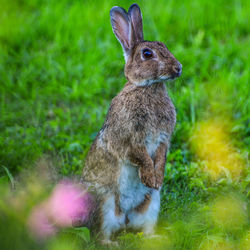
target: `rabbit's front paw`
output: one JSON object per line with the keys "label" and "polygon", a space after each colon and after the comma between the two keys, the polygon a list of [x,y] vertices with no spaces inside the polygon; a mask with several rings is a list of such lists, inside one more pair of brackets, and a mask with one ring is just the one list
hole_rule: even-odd
{"label": "rabbit's front paw", "polygon": [[146,186],[150,188],[156,188],[156,178],[154,169],[147,167],[149,168],[143,167],[142,166],[139,170],[139,176],[141,180],[142,183]]}
{"label": "rabbit's front paw", "polygon": [[157,163],[155,164],[155,168],[156,184],[156,188],[159,189],[162,185],[164,180],[164,176],[165,162],[161,162],[163,163]]}
{"label": "rabbit's front paw", "polygon": [[155,183],[156,189],[158,189],[162,186],[164,179],[164,174],[160,173],[162,172],[156,171],[156,175],[155,173],[156,179],[156,185]]}

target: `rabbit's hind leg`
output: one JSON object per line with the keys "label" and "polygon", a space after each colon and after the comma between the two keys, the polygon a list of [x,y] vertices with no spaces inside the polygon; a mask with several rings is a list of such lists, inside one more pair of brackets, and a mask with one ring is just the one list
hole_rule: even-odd
{"label": "rabbit's hind leg", "polygon": [[108,197],[103,203],[101,210],[102,215],[101,228],[103,235],[103,242],[111,242],[110,240],[111,234],[125,227],[126,216],[125,215],[121,210],[118,203],[118,198],[114,195],[109,195]]}
{"label": "rabbit's hind leg", "polygon": [[142,229],[145,234],[153,234],[154,232],[154,227],[157,221],[159,211],[160,207],[160,191],[158,190],[152,189],[152,190],[151,194],[149,194],[145,195],[145,197],[144,201],[128,214],[128,221],[129,219],[128,227],[138,229],[138,228]]}

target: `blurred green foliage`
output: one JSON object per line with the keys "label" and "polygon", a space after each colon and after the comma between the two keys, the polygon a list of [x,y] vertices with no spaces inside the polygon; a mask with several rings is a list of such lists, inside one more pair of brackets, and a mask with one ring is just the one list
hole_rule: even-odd
{"label": "blurred green foliage", "polygon": [[[80,175],[86,154],[94,138],[101,127],[111,100],[122,88],[126,81],[123,72],[124,61],[120,44],[116,41],[110,25],[109,12],[112,6],[117,5],[127,9],[134,1],[68,0],[0,0],[1,11],[0,16],[0,182],[14,185],[16,177],[21,172],[32,169],[44,158],[61,176]],[[215,1],[189,0],[137,1],[143,12],[144,36],[147,40],[159,40],[165,42],[169,49],[183,65],[183,73],[180,79],[167,83],[168,91],[177,109],[177,123],[166,167],[166,175],[162,193],[162,206],[161,221],[167,220],[171,224],[173,240],[166,246],[175,249],[228,249],[228,242],[235,241],[234,249],[246,245],[248,237],[246,224],[239,231],[229,232],[218,229],[210,230],[211,226],[199,211],[218,195],[224,195],[232,192],[237,194],[242,202],[246,202],[249,191],[249,168],[244,170],[238,180],[234,180],[227,175],[214,181],[203,170],[206,163],[198,158],[190,143],[196,124],[207,119],[219,119],[228,123],[228,134],[233,145],[247,166],[250,139],[249,116],[249,80],[250,56],[249,49],[250,37],[249,22],[250,2],[246,0],[219,0]],[[10,228],[10,242],[15,232],[21,232],[20,228]],[[62,249],[58,242],[50,245],[52,249]],[[12,216],[5,218],[5,224],[17,219]],[[139,243],[138,236],[125,236]],[[17,233],[20,237],[19,242],[27,236]],[[29,247],[34,249],[34,241]],[[159,249],[165,244],[159,243]]]}

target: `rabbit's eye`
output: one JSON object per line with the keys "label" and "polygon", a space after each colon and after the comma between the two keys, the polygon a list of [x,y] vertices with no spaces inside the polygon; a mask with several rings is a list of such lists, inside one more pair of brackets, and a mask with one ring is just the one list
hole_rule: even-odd
{"label": "rabbit's eye", "polygon": [[146,48],[145,50],[144,48],[142,52],[144,59],[149,59],[153,57],[153,53],[150,49]]}

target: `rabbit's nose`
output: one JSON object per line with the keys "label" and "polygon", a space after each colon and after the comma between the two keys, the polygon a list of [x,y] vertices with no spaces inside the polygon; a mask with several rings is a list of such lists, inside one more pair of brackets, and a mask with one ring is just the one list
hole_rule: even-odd
{"label": "rabbit's nose", "polygon": [[176,76],[180,76],[182,71],[182,66],[178,61],[177,65],[173,66],[173,68],[174,72],[178,75]]}

